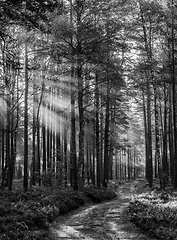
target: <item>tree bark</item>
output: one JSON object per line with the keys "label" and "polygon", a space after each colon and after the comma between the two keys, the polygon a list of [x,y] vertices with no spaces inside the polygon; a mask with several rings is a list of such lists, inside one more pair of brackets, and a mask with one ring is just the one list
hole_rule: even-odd
{"label": "tree bark", "polygon": [[25,65],[25,98],[24,115],[24,177],[23,186],[25,193],[28,189],[28,68],[28,52],[27,41],[26,39],[25,46],[25,57],[24,61]]}
{"label": "tree bark", "polygon": [[172,0],[171,3],[172,14],[171,33],[171,38],[172,58],[172,67],[171,71],[172,77],[171,75],[172,81],[172,94],[173,100],[172,98],[173,106],[173,120],[174,142],[174,152],[175,170],[175,188],[177,188],[177,131],[176,114],[176,85],[175,68],[175,44],[174,23],[174,0]]}
{"label": "tree bark", "polygon": [[98,75],[96,72],[95,77],[95,101],[96,109],[95,120],[95,124],[96,137],[95,142],[96,140],[96,151],[97,167],[97,187],[100,188],[101,186],[101,172],[100,155],[100,129],[99,124],[100,126],[99,117],[99,92],[98,79]]}

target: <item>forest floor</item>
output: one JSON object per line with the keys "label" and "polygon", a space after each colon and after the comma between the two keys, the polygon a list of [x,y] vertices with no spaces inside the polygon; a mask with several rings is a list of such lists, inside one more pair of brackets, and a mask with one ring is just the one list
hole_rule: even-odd
{"label": "forest floor", "polygon": [[102,188],[98,189],[98,188],[92,185],[85,186],[81,191],[74,191],[71,187],[65,188],[56,188],[41,186],[34,186],[28,191],[24,192],[22,187],[23,185],[21,180],[18,181],[14,180],[13,191],[8,191],[8,189],[0,190],[0,240],[39,240],[44,239],[49,240],[48,236],[50,227],[53,221],[59,217],[69,212],[82,206],[87,206],[91,203],[100,203],[104,201],[113,199],[117,196],[114,185],[108,187],[108,189]]}
{"label": "forest floor", "polygon": [[130,222],[129,215],[127,212],[128,204],[132,199],[137,190],[142,193],[144,189],[137,189],[137,181],[132,182],[127,182],[121,185],[117,189],[117,193],[118,195],[115,199],[108,202],[104,202],[100,204],[85,206],[71,212],[65,215],[60,217],[55,221],[50,229],[51,232],[50,239],[54,240],[65,239],[70,240],[75,239],[84,240],[99,240],[97,239],[106,240],[144,240],[148,240],[152,239],[147,235],[141,232],[134,224]]}
{"label": "forest floor", "polygon": [[148,184],[146,180],[142,179],[135,181],[122,183],[115,181],[110,181],[108,185],[108,189],[100,188],[91,185],[87,186],[81,191],[75,191],[70,188],[62,189],[55,189],[39,186],[34,187],[30,190],[24,193],[20,187],[20,182],[14,183],[14,190],[9,192],[8,190],[0,190],[0,240],[57,240],[62,239],[71,240],[75,239],[82,240],[146,240],[154,239],[165,240],[177,240],[177,189],[174,189],[170,183],[166,186],[166,191],[160,189],[158,179],[154,180],[154,184],[153,188],[148,188]]}

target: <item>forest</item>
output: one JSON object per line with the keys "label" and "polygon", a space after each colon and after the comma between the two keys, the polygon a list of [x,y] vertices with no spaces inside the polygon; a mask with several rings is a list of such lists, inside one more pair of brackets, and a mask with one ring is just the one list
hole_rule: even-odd
{"label": "forest", "polygon": [[[177,190],[177,91],[176,87],[177,57],[177,3],[173,0],[74,0],[0,0],[0,157],[0,187],[1,195],[12,199],[18,196],[19,187],[23,198],[27,198],[32,190],[36,198],[43,193],[44,189],[54,192],[59,191],[68,196],[74,192],[77,196],[77,201],[82,201],[80,196],[81,192],[92,197],[97,193],[109,200],[116,196],[111,189],[112,182],[119,184],[127,181],[145,178],[151,190],[158,183],[159,188],[163,190],[169,185]],[[1,198],[0,205],[5,212],[8,207],[4,205],[4,198]],[[17,209],[21,208],[19,203],[14,203]],[[101,199],[93,199],[99,203]],[[20,225],[24,232],[25,227]],[[12,237],[3,239],[16,239]],[[30,237],[25,239],[38,239]]]}

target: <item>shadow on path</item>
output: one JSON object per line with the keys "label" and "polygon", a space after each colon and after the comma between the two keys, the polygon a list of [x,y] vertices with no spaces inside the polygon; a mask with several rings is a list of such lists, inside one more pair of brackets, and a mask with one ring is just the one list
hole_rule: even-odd
{"label": "shadow on path", "polygon": [[59,218],[57,222],[51,229],[51,239],[55,240],[64,239],[71,240],[75,239],[84,240],[82,239],[89,240],[137,240],[148,240],[153,239],[141,233],[133,224],[129,222],[126,212],[126,208],[133,195],[134,189],[136,182],[131,183],[127,182],[118,188],[117,193],[118,193],[118,197],[112,201],[92,206],[80,208],[77,212],[77,210],[69,214]]}

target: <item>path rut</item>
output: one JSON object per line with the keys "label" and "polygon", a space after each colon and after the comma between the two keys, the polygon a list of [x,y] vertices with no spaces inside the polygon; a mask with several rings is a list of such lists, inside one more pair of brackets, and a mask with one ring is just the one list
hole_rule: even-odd
{"label": "path rut", "polygon": [[72,212],[67,215],[60,217],[51,229],[51,239],[56,240],[63,239],[71,240],[75,239],[84,240],[151,240],[153,239],[144,234],[131,223],[130,222],[126,213],[126,208],[128,204],[132,197],[135,187],[136,182],[132,183],[129,182],[119,187],[117,191],[118,197],[112,201],[92,206],[84,207]]}

